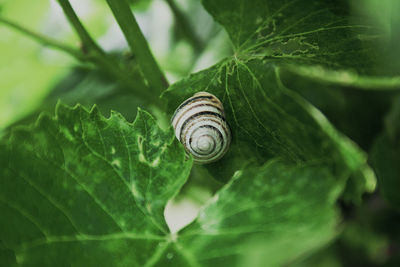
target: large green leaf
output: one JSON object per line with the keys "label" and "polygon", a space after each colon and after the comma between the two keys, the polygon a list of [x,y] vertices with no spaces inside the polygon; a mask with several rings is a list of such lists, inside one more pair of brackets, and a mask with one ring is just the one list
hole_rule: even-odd
{"label": "large green leaf", "polygon": [[351,174],[355,174],[351,191],[346,193],[349,199],[360,200],[361,192],[374,190],[375,184],[375,177],[366,164],[366,156],[354,144],[335,130],[320,112],[293,91],[287,89],[282,85],[280,74],[281,66],[313,66],[320,65],[334,69],[343,68],[355,68],[363,72],[371,72],[374,68],[375,57],[368,39],[363,39],[358,30],[371,28],[361,24],[353,25],[348,13],[348,7],[344,1],[305,1],[301,0],[285,1],[264,0],[250,1],[239,0],[233,1],[203,1],[203,2],[208,11],[225,27],[231,38],[236,53],[210,69],[193,75],[169,88],[163,96],[169,101],[170,113],[186,98],[199,91],[209,91],[221,99],[225,106],[228,121],[231,125],[234,137],[231,149],[223,160],[209,167],[217,179],[225,181],[244,163],[254,160],[262,163],[269,158],[278,156],[296,162],[320,161],[330,166],[339,179],[347,179]]}
{"label": "large green leaf", "polygon": [[79,106],[72,109],[59,104],[55,118],[43,114],[33,127],[21,127],[13,131],[8,142],[1,143],[0,158],[0,208],[2,215],[0,219],[0,261],[5,262],[14,262],[22,266],[53,266],[61,262],[67,266],[142,266],[146,265],[195,266],[219,266],[223,263],[238,266],[261,266],[287,263],[324,245],[336,235],[337,214],[333,206],[344,185],[344,181],[338,181],[324,164],[313,163],[303,164],[293,164],[278,160],[273,160],[259,167],[250,165],[235,173],[233,178],[200,213],[196,221],[178,234],[170,234],[163,218],[163,211],[167,201],[175,195],[187,178],[191,165],[191,160],[186,159],[183,149],[171,131],[163,133],[149,114],[140,110],[134,123],[129,125],[120,115],[113,113],[109,119],[102,117],[96,107],[89,112]]}
{"label": "large green leaf", "polygon": [[[0,239],[5,247],[14,251],[18,263],[24,265],[42,265],[52,266],[61,261],[74,265],[87,266],[98,262],[112,267],[122,263],[117,255],[130,255],[122,261],[140,265],[149,259],[162,240],[166,242],[165,233],[169,232],[162,215],[167,201],[174,196],[187,179],[191,166],[191,160],[186,160],[183,148],[175,139],[171,131],[165,133],[158,128],[154,119],[146,112],[140,110],[134,123],[129,125],[120,115],[114,112],[108,120],[101,116],[96,108],[89,113],[79,106],[73,109],[59,104],[55,118],[45,115],[41,116],[34,127],[15,130],[7,143],[1,145],[0,154],[1,177],[0,196],[1,217],[0,222]],[[138,252],[132,254],[132,248]]]}
{"label": "large green leaf", "polygon": [[385,36],[384,30],[364,16],[352,16],[348,1],[340,0],[331,1],[315,0],[257,0],[253,1],[239,0],[230,1],[226,0],[203,0],[203,4],[216,20],[222,24],[229,34],[236,51],[236,57],[246,60],[250,58],[271,59],[278,59],[280,65],[284,65],[288,70],[299,75],[326,82],[344,85],[349,85],[364,88],[400,88],[400,77],[378,77],[364,76],[364,74],[375,75],[399,75],[398,71],[393,72],[390,68],[376,68],[385,52],[378,49],[380,42]]}
{"label": "large green leaf", "polygon": [[[292,63],[297,57],[303,65],[317,62],[306,58],[309,52],[331,44],[325,40],[331,30],[323,31],[310,39],[295,35],[264,45],[270,22],[265,23],[259,37],[253,18],[248,16],[261,14],[261,25],[268,16],[264,4],[268,1],[232,1],[223,7],[234,20],[223,23],[246,25],[228,30],[236,47],[236,55],[211,68],[193,75],[171,87],[163,97],[168,100],[170,113],[186,98],[196,92],[206,90],[218,96],[224,104],[233,133],[233,142],[230,150],[223,160],[207,167],[214,177],[228,182],[203,209],[194,223],[176,234],[169,233],[163,217],[164,206],[177,192],[187,178],[191,164],[171,132],[165,133],[158,128],[154,119],[142,110],[133,125],[129,124],[119,115],[114,113],[110,119],[104,119],[95,108],[91,113],[79,107],[72,109],[59,105],[56,118],[42,116],[34,127],[15,130],[9,140],[0,145],[0,207],[2,214],[0,221],[0,260],[7,263],[14,260],[24,266],[52,266],[56,265],[91,266],[142,266],[146,265],[175,266],[272,266],[288,264],[320,248],[335,237],[338,215],[335,210],[335,202],[342,193],[350,176],[354,174],[355,189],[346,191],[350,199],[357,199],[364,191],[374,189],[375,181],[365,164],[365,155],[349,140],[336,131],[321,113],[297,94],[282,85],[279,75],[279,66],[283,63]],[[335,69],[334,59],[342,67],[352,67],[352,63],[346,55],[339,56],[319,54],[314,52],[315,58]],[[290,20],[300,14],[305,14],[296,3],[306,3],[300,0],[291,2],[295,9],[278,14],[279,19]],[[372,66],[360,51],[354,50],[366,67]],[[208,2],[221,12],[225,12],[220,5],[222,1]],[[321,21],[334,17],[323,11]],[[337,30],[350,30],[339,23]],[[349,40],[351,46],[357,47],[358,42]],[[287,1],[270,1],[279,5]],[[241,13],[236,14],[237,7],[242,9]]]}
{"label": "large green leaf", "polygon": [[[245,62],[235,59],[229,59],[207,70],[195,74],[172,86],[162,96],[170,101],[170,113],[186,98],[199,91],[208,91],[214,94],[224,103],[227,120],[230,124],[233,134],[233,141],[227,155],[220,161],[207,167],[217,179],[224,181],[228,180],[234,172],[238,170],[249,161],[265,162],[268,158],[281,157],[296,163],[309,162],[321,162],[331,167],[338,179],[346,179],[352,173],[365,168],[366,156],[350,140],[338,133],[320,112],[293,91],[287,89],[282,85],[274,62],[267,63],[257,60],[253,60]],[[375,177],[368,175],[362,176],[357,183],[361,190],[352,197],[359,198],[359,192],[374,190],[375,184]]]}
{"label": "large green leaf", "polygon": [[365,24],[350,24],[349,10],[347,1],[337,0],[333,1],[307,0],[258,0],[254,1],[238,0],[231,1],[225,0],[214,1],[210,0],[203,1],[206,8],[226,29],[230,36],[239,56],[243,53],[258,57],[276,58],[297,63],[320,64],[332,67],[354,67],[358,69],[363,63],[365,68],[371,67],[370,61],[374,55],[366,56],[370,49],[361,49],[361,40],[366,41],[367,36],[355,36],[361,29],[370,28]]}

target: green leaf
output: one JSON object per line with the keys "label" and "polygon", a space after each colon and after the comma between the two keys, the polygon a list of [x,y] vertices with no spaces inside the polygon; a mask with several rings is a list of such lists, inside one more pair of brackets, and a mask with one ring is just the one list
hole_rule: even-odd
{"label": "green leaf", "polygon": [[[361,63],[370,62],[371,58],[365,57],[366,53],[371,52],[370,48],[361,49],[361,40],[366,41],[367,36],[357,36],[353,35],[364,28],[369,30],[370,26],[362,24],[352,24],[350,21],[348,4],[344,1],[329,1],[285,0],[271,0],[267,1],[263,0],[250,1],[242,0],[229,1],[225,0],[214,1],[210,0],[204,0],[203,2],[207,10],[226,28],[239,55],[243,53],[250,53],[254,56],[261,56],[269,58],[277,58],[298,63],[321,64],[332,67],[359,67]],[[372,64],[366,64],[367,69]]]}
{"label": "green leaf", "polygon": [[263,266],[266,261],[272,265],[281,265],[296,259],[325,244],[335,237],[338,215],[334,206],[343,184],[337,180],[326,166],[319,164],[292,164],[279,160],[273,160],[259,167],[251,165],[236,173],[231,181],[220,191],[200,213],[196,221],[178,234],[170,234],[167,229],[162,214],[166,201],[173,197],[186,180],[192,160],[185,160],[183,149],[178,143],[171,132],[162,132],[148,113],[140,110],[134,124],[129,124],[115,112],[108,120],[101,117],[96,109],[89,112],[79,106],[72,109],[59,104],[55,119],[43,114],[34,127],[16,129],[7,144],[2,143],[0,153],[1,178],[0,195],[0,239],[4,245],[0,250],[1,261],[13,262],[14,255],[19,266],[53,266],[61,261],[67,265],[82,266],[154,266],[219,266],[228,264],[238,266]]}
{"label": "green leaf", "polygon": [[[214,164],[207,165],[208,170],[213,173],[218,180],[227,181],[236,170],[240,170],[243,165],[250,161],[255,161],[261,164],[270,158],[279,157],[296,163],[313,162],[321,162],[332,168],[337,178],[346,180],[351,174],[364,167],[366,160],[366,155],[355,146],[350,140],[338,133],[320,112],[293,91],[286,89],[281,82],[276,68],[273,62],[267,63],[257,60],[245,62],[234,59],[229,59],[207,70],[195,74],[184,80],[173,85],[162,96],[169,101],[170,113],[185,99],[199,91],[208,91],[216,95],[224,104],[227,120],[231,127],[233,138],[230,150],[222,160]],[[362,176],[361,191],[372,191],[375,186],[375,178],[370,176]]]}
{"label": "green leaf", "polygon": [[129,124],[118,113],[113,113],[109,119],[102,117],[96,107],[89,112],[79,106],[72,109],[62,105],[58,105],[55,119],[45,115],[41,116],[34,127],[27,128],[21,127],[13,132],[8,143],[2,143],[0,151],[0,209],[2,215],[0,221],[0,239],[6,248],[14,251],[18,263],[22,265],[53,266],[61,261],[74,265],[89,266],[96,264],[111,266],[120,265],[143,265],[158,247],[162,248],[167,240],[165,235],[168,231],[163,215],[166,202],[176,194],[187,178],[191,167],[191,160],[186,160],[183,148],[175,139],[172,131],[162,132],[152,117],[146,112],[139,110],[135,123]]}
{"label": "green leaf", "polygon": [[[89,108],[95,104],[104,115],[107,117],[112,109],[122,114],[129,122],[135,120],[137,107],[146,104],[147,99],[140,98],[136,95],[134,90],[126,85],[117,82],[111,77],[107,76],[107,74],[97,70],[91,70],[76,68],[64,79],[53,89],[52,93],[46,100],[47,111],[54,110],[55,105],[59,99],[65,104],[72,105],[79,103]],[[140,83],[139,73],[131,71],[130,75],[135,83],[137,90],[146,90],[147,88]]]}
{"label": "green leaf", "polygon": [[[231,38],[236,51],[236,57],[243,58],[278,59],[279,63],[298,75],[330,83],[368,88],[380,87],[390,89],[400,89],[400,76],[390,77],[390,75],[400,75],[391,69],[376,68],[384,52],[378,49],[379,42],[385,37],[382,29],[362,16],[352,16],[348,1],[338,0],[334,1],[312,0],[257,0],[253,1],[239,0],[230,1],[226,0],[204,0],[203,4],[215,19],[224,26]],[[374,77],[363,76],[364,74],[375,75]],[[383,78],[377,75],[389,75]]]}
{"label": "green leaf", "polygon": [[332,70],[324,68],[320,66],[304,66],[286,65],[286,69],[290,72],[301,77],[314,80],[315,82],[319,82],[338,86],[359,88],[367,90],[390,90],[396,91],[400,90],[400,76],[375,76],[359,75],[356,71],[348,70]]}
{"label": "green leaf", "polygon": [[359,146],[368,151],[377,135],[381,132],[382,124],[382,120],[389,111],[393,97],[395,97],[397,92],[393,90],[384,92],[380,90],[358,90],[345,87],[344,88],[319,82],[314,79],[306,79],[294,76],[285,72],[281,72],[280,75],[285,82],[285,86],[297,92],[323,112],[326,117],[330,120],[335,127],[356,142]]}
{"label": "green leaf", "polygon": [[[354,31],[370,27],[361,25],[352,25],[344,2],[338,0],[336,4],[324,1],[314,1],[310,3],[302,0],[286,1],[245,1],[239,0],[231,1],[202,1],[208,11],[225,27],[235,48],[235,54],[209,69],[194,75],[172,86],[165,93],[163,97],[169,101],[170,113],[186,98],[199,91],[209,91],[221,99],[225,106],[227,119],[233,129],[233,143],[231,149],[222,161],[207,167],[218,180],[227,181],[235,171],[249,161],[256,161],[261,164],[271,157],[281,157],[294,162],[319,161],[330,166],[338,178],[346,180],[349,176],[355,174],[353,189],[346,193],[349,199],[358,201],[364,191],[373,191],[375,187],[375,178],[366,164],[366,155],[349,140],[337,132],[321,113],[296,93],[285,88],[280,77],[280,69],[288,64],[312,66],[319,64],[334,68],[356,68],[362,70],[373,69],[374,58],[369,55],[370,49],[360,49],[369,42],[357,38]],[[336,43],[337,38],[343,41]]]}
{"label": "green leaf", "polygon": [[[151,100],[144,97],[138,97],[136,91],[143,91],[147,90],[146,86],[142,83],[142,79],[135,62],[127,61],[125,57],[118,58],[124,61],[131,71],[127,74],[132,79],[132,83],[128,85],[117,81],[110,74],[98,69],[75,68],[53,88],[52,92],[47,98],[38,112],[35,116],[39,115],[42,110],[52,112],[58,100],[68,105],[74,105],[78,103],[88,108],[92,107],[95,104],[104,116],[109,116],[111,110],[114,110],[122,114],[129,122],[135,120],[137,107],[142,106],[147,106]],[[133,90],[132,86],[136,87]]]}
{"label": "green leaf", "polygon": [[341,186],[326,167],[319,164],[293,165],[278,160],[273,160],[260,167],[250,166],[236,173],[230,183],[217,193],[211,201],[200,213],[196,221],[191,225],[178,234],[178,244],[193,261],[200,261],[202,266],[281,266],[325,244],[335,236],[338,215],[334,207]]}

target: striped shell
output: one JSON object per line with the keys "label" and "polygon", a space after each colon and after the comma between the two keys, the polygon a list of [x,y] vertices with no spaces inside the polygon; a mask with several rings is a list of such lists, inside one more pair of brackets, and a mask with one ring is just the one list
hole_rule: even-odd
{"label": "striped shell", "polygon": [[231,134],[230,129],[225,119],[223,105],[216,96],[206,92],[199,92],[182,103],[175,112],[172,118],[172,124],[175,130],[175,134],[178,140],[183,144],[186,151],[192,155],[196,163],[210,163],[218,160],[226,153],[229,147],[231,139]]}

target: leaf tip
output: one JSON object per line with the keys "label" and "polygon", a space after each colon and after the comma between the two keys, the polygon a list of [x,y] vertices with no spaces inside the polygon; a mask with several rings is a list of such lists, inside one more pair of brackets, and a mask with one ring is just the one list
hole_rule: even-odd
{"label": "leaf tip", "polygon": [[60,98],[59,100],[58,98],[55,109],[55,117],[57,120],[60,116],[62,114],[66,112],[73,111],[82,110],[88,112],[86,108],[79,103],[75,104],[73,107],[63,103]]}

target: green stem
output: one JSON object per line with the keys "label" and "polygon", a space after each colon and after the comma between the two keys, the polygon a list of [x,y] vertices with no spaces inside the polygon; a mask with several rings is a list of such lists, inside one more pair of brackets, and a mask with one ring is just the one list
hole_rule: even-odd
{"label": "green stem", "polygon": [[204,42],[200,39],[191,26],[190,22],[185,15],[178,7],[174,1],[175,0],[166,0],[171,10],[174,15],[177,26],[178,26],[182,33],[195,49],[197,52],[201,52],[204,48],[205,46]]}
{"label": "green stem", "polygon": [[[88,53],[86,59],[91,62],[98,66],[115,77],[123,84],[124,84],[133,90],[138,96],[148,100],[152,102],[153,104],[161,107],[162,105],[158,98],[158,94],[153,94],[143,89],[143,87],[147,87],[146,85],[142,86],[139,86],[141,90],[138,90],[137,86],[139,82],[131,79],[129,75],[129,71],[123,66],[114,58],[104,52],[101,47],[97,44],[87,31],[79,19],[73,8],[68,0],[58,0],[58,1],[70,23],[73,27],[77,33],[83,45],[84,50]],[[138,50],[142,53],[144,51]],[[129,6],[126,7],[129,9]]]}
{"label": "green stem", "polygon": [[83,56],[81,52],[78,50],[63,44],[55,40],[43,35],[36,32],[30,30],[19,24],[5,18],[0,17],[0,23],[2,23],[7,26],[18,31],[27,36],[35,40],[44,45],[58,49],[63,51],[81,60],[83,60]]}
{"label": "green stem", "polygon": [[70,0],[58,0],[59,3],[63,10],[63,11],[66,16],[68,20],[75,30],[80,38],[81,41],[85,52],[86,49],[89,52],[94,52],[100,54],[105,54],[105,53],[97,44],[92,38],[87,31],[79,19],[72,7],[69,1]]}
{"label": "green stem", "polygon": [[164,89],[168,87],[168,83],[151,52],[147,42],[143,35],[129,6],[126,0],[106,0],[115,17],[120,27],[123,32],[132,52],[135,56],[135,58],[140,66],[145,79],[149,85],[154,91],[153,93],[159,95]]}

